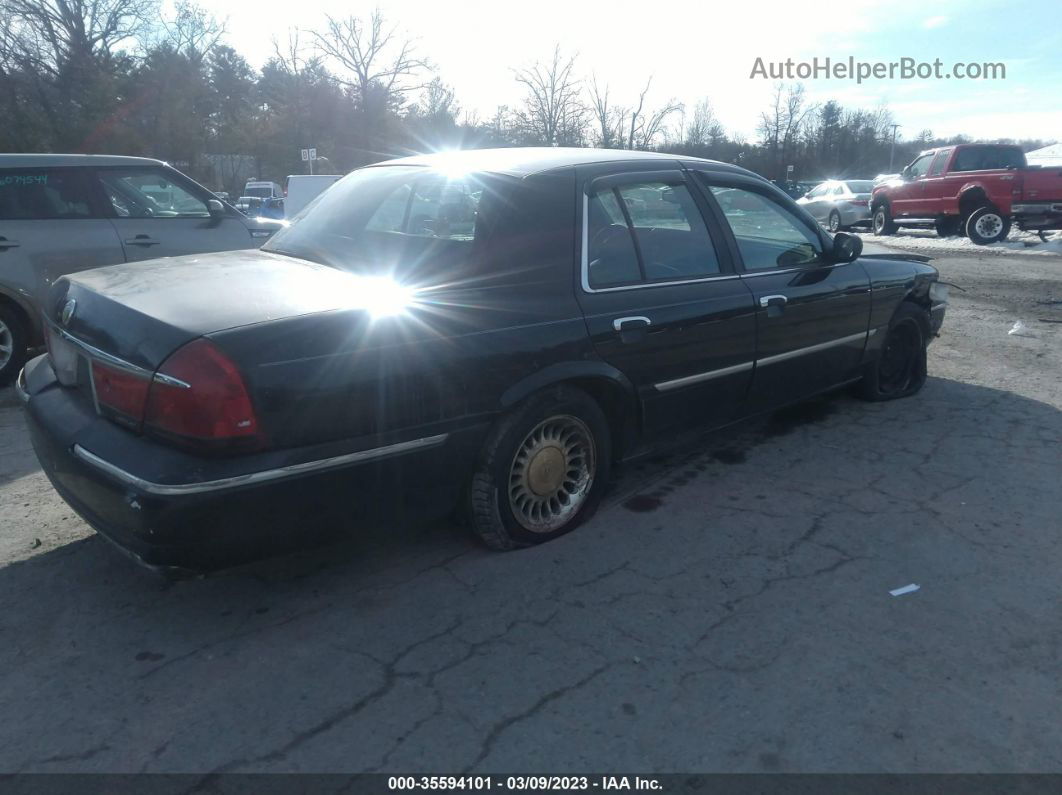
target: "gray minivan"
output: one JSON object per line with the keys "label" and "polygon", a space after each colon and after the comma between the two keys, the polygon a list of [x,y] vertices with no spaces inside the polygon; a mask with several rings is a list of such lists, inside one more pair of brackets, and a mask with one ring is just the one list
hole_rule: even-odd
{"label": "gray minivan", "polygon": [[0,154],[0,384],[10,381],[22,366],[27,349],[42,343],[40,305],[50,285],[63,274],[107,265],[170,256],[259,247],[283,223],[248,218],[200,185],[161,161],[146,158],[94,155],[26,154]]}

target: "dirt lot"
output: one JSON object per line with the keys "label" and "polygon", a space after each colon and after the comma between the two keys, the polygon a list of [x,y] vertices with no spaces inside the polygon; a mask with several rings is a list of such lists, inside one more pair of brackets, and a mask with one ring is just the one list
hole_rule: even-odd
{"label": "dirt lot", "polygon": [[[382,528],[344,545],[201,579],[167,584],[136,568],[93,534],[54,494],[36,465],[13,393],[0,391],[0,761],[0,771],[612,771],[1062,771],[1062,692],[1057,681],[1062,615],[1062,325],[1038,320],[1062,318],[1062,258],[1019,255],[937,260],[944,279],[962,285],[930,357],[931,379],[919,397],[872,406],[841,395],[706,438],[622,472],[605,509],[582,530],[545,547],[504,555],[487,553],[456,527]],[[911,582],[922,590],[894,598],[888,591]],[[1036,337],[1007,335],[1020,318]]]}

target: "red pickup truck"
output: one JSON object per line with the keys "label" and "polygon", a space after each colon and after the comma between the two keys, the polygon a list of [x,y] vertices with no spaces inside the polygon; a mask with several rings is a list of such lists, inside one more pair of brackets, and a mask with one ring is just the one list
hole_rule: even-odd
{"label": "red pickup truck", "polygon": [[1042,238],[1045,230],[1062,229],[1062,167],[1028,167],[1024,154],[1018,146],[990,144],[963,144],[923,151],[898,177],[875,187],[871,199],[872,228],[876,235],[890,235],[900,226],[934,226],[941,237],[964,233],[976,244],[987,244],[1005,239],[1013,222],[1019,229],[1039,232]]}

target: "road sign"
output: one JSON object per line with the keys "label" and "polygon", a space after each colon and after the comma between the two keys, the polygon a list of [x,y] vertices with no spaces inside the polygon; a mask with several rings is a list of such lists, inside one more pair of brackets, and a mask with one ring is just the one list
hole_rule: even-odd
{"label": "road sign", "polygon": [[309,160],[309,150],[304,147],[301,151],[301,160],[305,162]]}
{"label": "road sign", "polygon": [[792,173],[794,170],[794,165],[788,165],[787,168],[787,173]]}
{"label": "road sign", "polygon": [[308,150],[309,154],[309,160],[314,162],[317,158],[317,152],[316,148],[311,148]]}

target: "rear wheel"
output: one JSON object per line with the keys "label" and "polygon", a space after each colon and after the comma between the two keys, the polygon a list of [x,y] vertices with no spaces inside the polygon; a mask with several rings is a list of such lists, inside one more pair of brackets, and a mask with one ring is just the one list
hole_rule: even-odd
{"label": "rear wheel", "polygon": [[881,204],[875,210],[872,219],[872,227],[874,234],[879,236],[892,235],[897,231],[897,227],[892,218],[887,204]]}
{"label": "rear wheel", "polygon": [[836,233],[843,230],[840,214],[834,209],[830,214],[828,220],[828,228],[831,233]]}
{"label": "rear wheel", "polygon": [[971,241],[979,245],[986,245],[1004,240],[1009,233],[1011,223],[1009,218],[992,206],[983,206],[973,211],[966,222],[966,232]]}
{"label": "rear wheel", "polygon": [[8,383],[15,378],[26,359],[29,340],[25,325],[21,316],[17,311],[4,304],[0,304],[0,385]]}
{"label": "rear wheel", "polygon": [[926,311],[913,304],[904,302],[898,309],[889,325],[880,355],[870,368],[858,387],[858,394],[866,400],[884,401],[913,395],[921,389],[927,378],[927,348],[930,324]]}
{"label": "rear wheel", "polygon": [[505,417],[492,430],[484,446],[470,486],[466,507],[468,522],[483,541],[492,549],[505,550],[542,543],[568,532],[594,513],[609,476],[611,452],[608,424],[599,406],[589,395],[573,387],[561,386],[538,392]]}

